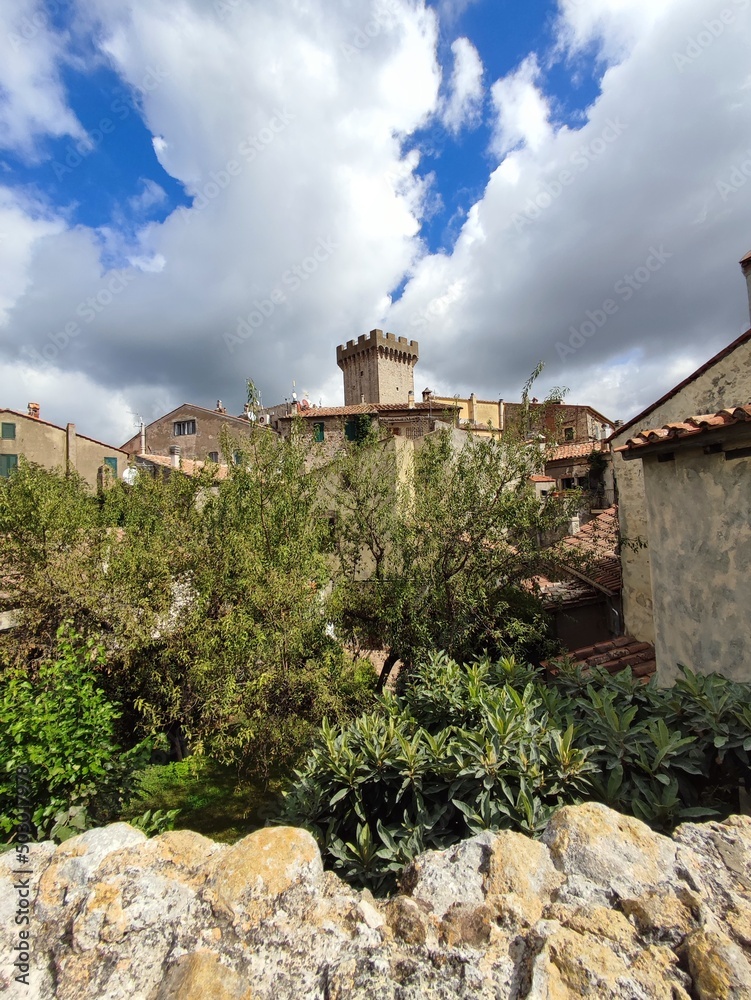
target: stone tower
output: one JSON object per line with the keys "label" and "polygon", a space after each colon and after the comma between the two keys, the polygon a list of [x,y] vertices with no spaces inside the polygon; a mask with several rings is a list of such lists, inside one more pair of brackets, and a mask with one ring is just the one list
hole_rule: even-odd
{"label": "stone tower", "polygon": [[419,346],[417,342],[375,329],[367,335],[361,335],[357,341],[351,340],[344,346],[337,346],[337,364],[343,370],[345,406],[362,403],[396,403],[409,404],[410,392],[414,395],[414,367],[419,359]]}

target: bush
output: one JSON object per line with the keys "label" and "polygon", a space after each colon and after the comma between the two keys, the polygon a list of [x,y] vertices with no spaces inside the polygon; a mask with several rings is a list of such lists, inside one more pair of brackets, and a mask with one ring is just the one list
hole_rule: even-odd
{"label": "bush", "polygon": [[26,797],[31,803],[31,833],[33,838],[62,840],[91,827],[118,818],[122,802],[130,797],[137,783],[136,774],[148,762],[152,747],[147,740],[124,752],[115,743],[115,724],[120,714],[117,706],[109,702],[99,687],[94,669],[103,662],[103,650],[91,641],[86,643],[66,624],[57,631],[57,659],[42,662],[35,673],[15,667],[6,671],[0,701],[0,822],[0,833],[12,839],[23,815],[16,783],[17,772],[25,775]]}
{"label": "bush", "polygon": [[413,671],[403,695],[382,697],[378,710],[336,730],[324,722],[317,745],[285,793],[284,821],[305,825],[318,839],[327,862],[347,879],[380,891],[390,889],[403,865],[425,849],[440,849],[485,829],[516,829],[532,835],[540,834],[556,807],[590,798],[635,815],[662,830],[683,819],[730,811],[751,747],[750,685],[735,684],[718,676],[700,677],[688,671],[674,688],[665,690],[633,680],[629,671],[616,677],[603,673],[564,672],[548,686],[534,669],[508,658],[493,662],[486,658],[464,667],[440,653]]}

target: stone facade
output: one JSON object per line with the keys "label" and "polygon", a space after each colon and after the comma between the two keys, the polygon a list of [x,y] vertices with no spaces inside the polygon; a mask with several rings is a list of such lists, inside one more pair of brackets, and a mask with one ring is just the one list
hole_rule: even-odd
{"label": "stone facade", "polygon": [[75,471],[94,489],[107,475],[121,476],[128,464],[128,456],[123,450],[77,433],[75,425],[70,422],[65,428],[52,424],[33,416],[8,409],[0,409],[0,421],[2,425],[2,435],[0,439],[0,474],[6,474],[22,455],[29,462],[38,464],[46,468]]}
{"label": "stone facade", "polygon": [[367,335],[361,335],[357,341],[351,340],[345,345],[337,347],[337,363],[343,372],[345,406],[363,403],[408,403],[411,393],[414,398],[414,367],[419,359],[419,346],[417,342],[375,329]]}
{"label": "stone facade", "polygon": [[622,539],[623,598],[625,630],[641,641],[655,643],[653,586],[650,550],[652,540],[649,534],[642,462],[634,461],[626,462],[616,450],[642,430],[681,420],[692,414],[714,413],[722,408],[747,404],[751,399],[751,330],[749,330],[649,408],[617,430],[610,440],[614,451],[613,465],[617,488]]}
{"label": "stone facade", "polygon": [[[219,409],[212,410],[186,403],[147,425],[145,429],[145,455],[169,455],[171,447],[179,446],[181,458],[202,461],[212,456],[222,457],[222,432],[226,429],[233,437],[242,437],[250,434],[251,424],[247,418],[229,415]],[[122,450],[133,456],[142,453],[140,434],[136,434],[122,446]]]}
{"label": "stone facade", "polygon": [[[89,831],[58,846],[46,842],[0,854],[0,994],[11,1000],[464,1000],[733,1000],[751,997],[751,819],[744,815],[705,824],[684,823],[668,838],[595,802],[559,809],[537,842],[513,831],[485,832],[445,850],[422,853],[402,874],[400,893],[385,900],[357,891],[323,868],[316,841],[304,830],[282,827],[263,828],[233,845],[218,844],[190,831],[172,831],[150,839],[124,823]],[[28,925],[13,919],[18,911],[28,916]]]}
{"label": "stone facade", "polygon": [[678,663],[700,673],[718,672],[737,681],[751,682],[751,631],[749,627],[748,568],[751,564],[751,422],[744,422],[685,439],[679,438],[651,446],[621,453],[626,468],[643,466],[652,591],[652,606],[658,679],[662,685],[672,685],[680,675]]}

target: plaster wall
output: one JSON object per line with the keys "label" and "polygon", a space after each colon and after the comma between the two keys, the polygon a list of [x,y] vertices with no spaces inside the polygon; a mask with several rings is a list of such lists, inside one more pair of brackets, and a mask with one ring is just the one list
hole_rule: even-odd
{"label": "plaster wall", "polygon": [[91,488],[96,488],[99,470],[104,464],[104,457],[117,458],[117,474],[120,478],[128,463],[128,456],[119,449],[77,434],[74,425],[68,425],[69,430],[20,414],[0,412],[0,421],[15,424],[15,439],[0,439],[0,454],[13,454],[49,469],[59,469],[64,471],[70,468],[78,472]]}
{"label": "plaster wall", "polygon": [[638,423],[625,428],[612,439],[614,472],[618,494],[620,528],[623,541],[622,552],[624,619],[626,631],[640,641],[656,642],[653,610],[653,592],[649,549],[645,545],[648,538],[646,504],[642,466],[641,461],[625,461],[615,450],[640,431],[683,419],[692,415],[716,412],[725,407],[748,404],[751,400],[751,340],[748,340],[695,379],[664,403],[652,410]]}
{"label": "plaster wall", "polygon": [[[251,421],[187,404],[147,425],[145,437],[147,454],[168,455],[170,446],[180,446],[180,453],[183,458],[202,461],[212,452],[222,453],[221,439],[224,426],[235,437],[247,435],[251,428]],[[196,433],[192,435],[175,435],[175,424],[193,419],[196,424]],[[136,434],[123,445],[123,450],[134,455],[140,453],[140,434]]]}
{"label": "plaster wall", "polygon": [[[751,682],[751,623],[747,569],[751,564],[751,456],[726,460],[725,454],[704,454],[701,447],[676,446],[673,461],[659,462],[656,455],[630,461],[635,465],[643,464],[651,558],[656,657],[659,684],[670,685],[680,676],[678,663],[703,674],[717,671],[735,680]],[[744,427],[743,432],[724,442],[726,449],[751,447],[751,430]]]}

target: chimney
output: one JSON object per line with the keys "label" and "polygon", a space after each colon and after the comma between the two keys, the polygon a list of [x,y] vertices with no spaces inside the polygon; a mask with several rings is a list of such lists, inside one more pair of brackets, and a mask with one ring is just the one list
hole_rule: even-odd
{"label": "chimney", "polygon": [[29,402],[27,406],[27,411],[29,416],[35,419],[40,419],[40,404],[33,402]]}
{"label": "chimney", "polygon": [[409,389],[408,394],[408,409],[415,409],[415,397],[414,390]]}
{"label": "chimney", "polygon": [[422,392],[422,396],[423,402],[429,402],[432,396],[432,392],[429,388],[425,388]]}
{"label": "chimney", "polygon": [[172,469],[180,469],[180,446],[174,445],[169,447],[170,463]]}
{"label": "chimney", "polygon": [[221,399],[219,399],[215,408],[215,412],[222,414],[226,414],[226,409],[223,405]]}
{"label": "chimney", "polygon": [[740,265],[747,283],[749,303],[749,312],[751,316],[751,251],[740,261]]}

